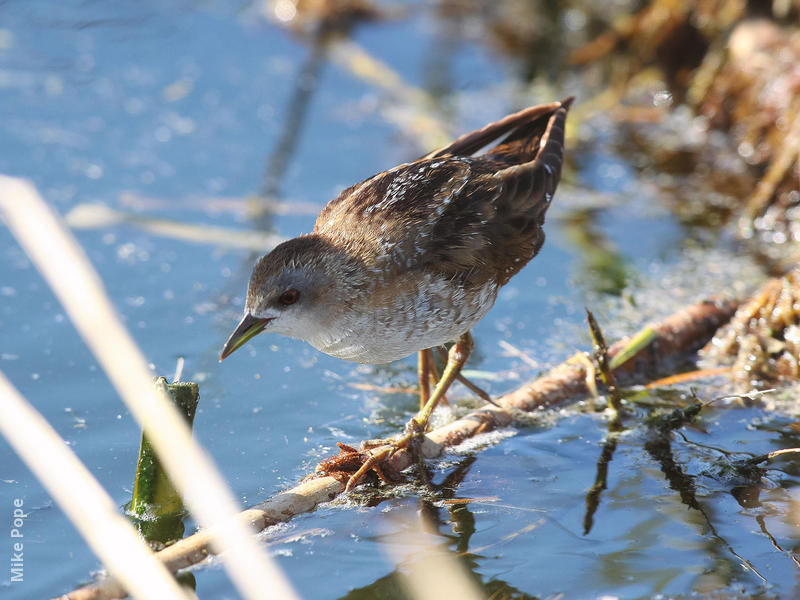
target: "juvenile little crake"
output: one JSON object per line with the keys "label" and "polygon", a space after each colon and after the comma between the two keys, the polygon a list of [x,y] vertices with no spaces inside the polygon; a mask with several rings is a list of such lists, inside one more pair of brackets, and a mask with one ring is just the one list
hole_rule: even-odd
{"label": "juvenile little crake", "polygon": [[[409,424],[410,434],[396,443],[402,446],[412,435],[423,432],[434,408],[461,369],[473,345],[468,331],[491,309],[500,288],[537,254],[544,241],[543,223],[561,174],[565,120],[572,98],[565,101],[531,107],[456,139],[452,144],[372,177],[345,190],[320,213],[312,233],[283,242],[257,261],[250,280],[243,318],[222,349],[220,361],[260,332],[273,332],[301,339],[328,355],[361,363],[388,363],[420,351],[422,410]],[[427,390],[430,349],[455,340],[443,375],[430,397]],[[472,155],[496,142],[484,155]]]}

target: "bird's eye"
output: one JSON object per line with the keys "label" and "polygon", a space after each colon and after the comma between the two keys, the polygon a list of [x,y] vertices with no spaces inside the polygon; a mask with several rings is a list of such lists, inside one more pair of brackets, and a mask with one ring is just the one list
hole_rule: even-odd
{"label": "bird's eye", "polygon": [[295,289],[290,289],[283,292],[279,297],[279,301],[282,305],[287,306],[295,303],[299,298],[299,292]]}

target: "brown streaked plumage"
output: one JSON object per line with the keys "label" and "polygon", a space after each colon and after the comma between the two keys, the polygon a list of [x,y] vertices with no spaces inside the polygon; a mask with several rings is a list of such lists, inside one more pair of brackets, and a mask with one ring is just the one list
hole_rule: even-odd
{"label": "brown streaked plumage", "polygon": [[[452,380],[469,352],[468,331],[491,309],[500,288],[537,254],[544,241],[543,223],[561,174],[566,113],[572,100],[531,107],[461,137],[448,146],[374,176],[343,191],[321,211],[312,233],[282,243],[257,262],[250,280],[244,317],[223,348],[221,360],[262,330],[306,340],[321,351],[345,359],[367,363],[385,363],[458,339],[461,355]],[[449,383],[439,385],[431,398],[434,407]],[[475,153],[489,146],[487,153],[474,157]]]}
{"label": "brown streaked plumage", "polygon": [[[419,159],[379,174],[345,190],[322,211],[312,232],[340,247],[352,248],[353,253],[397,270],[434,270],[467,285],[480,285],[491,280],[502,286],[537,253],[544,240],[544,216],[559,179],[563,152],[563,127],[569,102],[529,108],[460,138],[448,146]],[[501,143],[479,158],[471,155],[507,132],[513,132]],[[395,260],[386,265],[382,251],[389,246]],[[543,149],[539,145],[544,134],[548,141]]]}

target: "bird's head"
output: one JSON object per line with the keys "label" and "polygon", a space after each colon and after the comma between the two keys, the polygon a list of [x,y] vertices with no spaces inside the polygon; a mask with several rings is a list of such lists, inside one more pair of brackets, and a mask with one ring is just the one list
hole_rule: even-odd
{"label": "bird's head", "polygon": [[244,316],[225,344],[220,355],[221,361],[256,335],[264,331],[278,333],[299,339],[310,341],[328,321],[336,303],[334,291],[337,287],[336,265],[337,255],[325,241],[312,234],[292,239],[277,246],[257,261],[250,279],[245,306]]}

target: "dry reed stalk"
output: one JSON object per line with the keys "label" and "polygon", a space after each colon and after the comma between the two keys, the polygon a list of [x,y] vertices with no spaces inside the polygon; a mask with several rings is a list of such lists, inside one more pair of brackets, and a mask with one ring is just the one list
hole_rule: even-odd
{"label": "dry reed stalk", "polygon": [[100,229],[122,224],[133,226],[153,235],[192,243],[217,245],[224,247],[239,248],[260,252],[273,247],[284,240],[276,234],[253,230],[231,228],[211,225],[186,223],[181,221],[121,211],[100,203],[84,203],[74,207],[65,215],[64,220],[71,228],[84,229]]}
{"label": "dry reed stalk", "polygon": [[146,360],[117,315],[96,272],[78,243],[28,181],[0,175],[0,207],[8,227],[58,297],[72,321],[155,448],[161,461],[195,517],[214,532],[214,546],[223,556],[223,565],[242,596],[248,599],[275,598],[296,598],[296,594],[283,574],[237,517],[238,503],[211,459],[193,439],[189,428],[166,394],[154,388]]}
{"label": "dry reed stalk", "polygon": [[[517,411],[529,412],[554,405],[587,392],[586,375],[586,362],[571,358],[533,382],[497,400],[504,408],[488,405],[427,434],[421,450],[425,457],[432,458],[440,455],[446,447],[452,447],[478,434],[511,424]],[[720,326],[729,320],[736,310],[736,303],[727,301],[712,302],[708,301],[688,306],[651,327],[656,332],[653,342],[615,371],[623,376],[661,367],[677,354],[695,350],[704,344]],[[240,513],[240,518],[256,529],[261,530],[312,510],[319,504],[333,499],[344,491],[349,473],[340,472],[327,475],[314,473],[298,485]],[[200,531],[161,551],[158,555],[170,570],[185,568],[204,560],[211,552],[208,533]],[[104,580],[66,595],[67,600],[106,600],[120,597],[121,587],[114,580]],[[413,464],[409,452],[400,451],[389,460],[392,469],[401,470]],[[609,358],[613,357],[627,346],[627,340],[621,340],[609,348]]]}
{"label": "dry reed stalk", "polygon": [[[130,522],[120,514],[117,505],[42,415],[22,397],[0,371],[0,432],[32,471],[69,518],[95,553],[135,597],[144,600],[157,597],[166,600],[188,598],[164,565],[141,540]],[[21,506],[14,509],[24,514]]]}
{"label": "dry reed stalk", "polygon": [[403,569],[398,569],[400,584],[410,599],[417,600],[440,600],[444,598],[456,598],[460,600],[482,600],[487,597],[476,581],[472,578],[462,562],[457,559],[457,554],[453,552],[443,543],[435,544],[432,540],[441,540],[437,528],[424,513],[418,514],[411,513],[390,519],[397,525],[403,525],[403,534],[407,542],[399,544],[383,543],[383,549],[395,565],[402,565]]}

